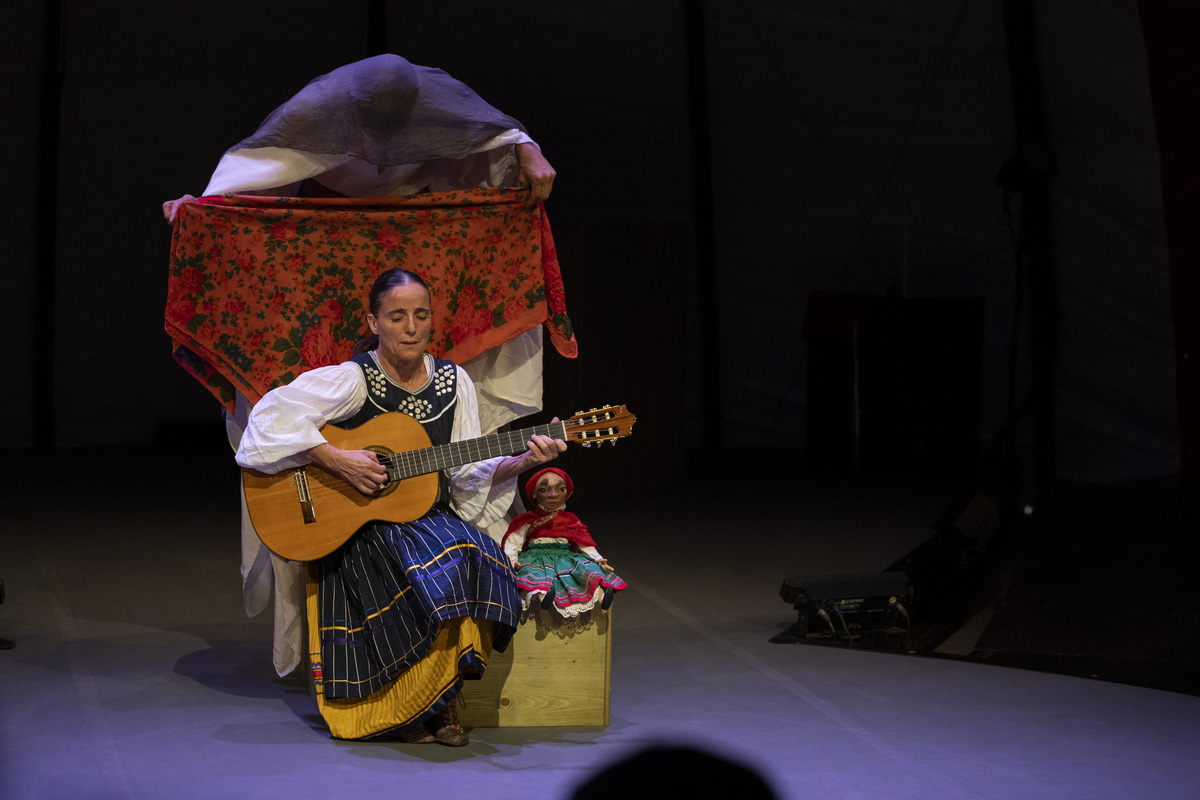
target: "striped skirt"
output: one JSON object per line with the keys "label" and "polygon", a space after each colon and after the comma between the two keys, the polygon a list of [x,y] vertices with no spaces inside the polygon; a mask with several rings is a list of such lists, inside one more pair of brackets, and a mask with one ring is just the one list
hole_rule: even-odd
{"label": "striped skirt", "polygon": [[508,561],[492,539],[458,519],[448,508],[439,504],[421,519],[403,524],[377,523],[366,526],[344,546],[317,563],[314,576],[318,591],[310,601],[310,625],[314,647],[310,655],[317,692],[326,701],[347,701],[375,697],[394,683],[412,685],[414,673],[441,639],[456,638],[464,621],[472,621],[467,630],[485,628],[483,636],[468,635],[464,641],[440,643],[454,651],[449,677],[441,675],[419,679],[436,682],[431,700],[422,701],[415,719],[396,719],[388,727],[408,724],[430,716],[457,693],[460,672],[477,673],[484,669],[491,647],[503,651],[516,628],[521,607]]}

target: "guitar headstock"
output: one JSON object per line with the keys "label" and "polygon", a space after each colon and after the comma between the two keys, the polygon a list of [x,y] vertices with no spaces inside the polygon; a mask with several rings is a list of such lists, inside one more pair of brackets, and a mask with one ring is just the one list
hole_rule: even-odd
{"label": "guitar headstock", "polygon": [[627,411],[624,405],[597,408],[584,412],[579,412],[570,418],[562,421],[566,440],[578,442],[586,446],[608,442],[615,443],[616,439],[631,435],[636,417]]}

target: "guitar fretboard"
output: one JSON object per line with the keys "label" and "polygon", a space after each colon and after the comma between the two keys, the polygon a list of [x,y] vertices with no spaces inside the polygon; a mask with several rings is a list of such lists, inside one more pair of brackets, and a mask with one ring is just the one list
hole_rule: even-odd
{"label": "guitar fretboard", "polygon": [[557,439],[566,439],[566,427],[564,422],[555,422],[540,426],[494,434],[474,439],[461,441],[388,455],[381,458],[388,471],[390,482],[502,456],[512,455],[526,449],[526,444],[532,435],[542,435]]}

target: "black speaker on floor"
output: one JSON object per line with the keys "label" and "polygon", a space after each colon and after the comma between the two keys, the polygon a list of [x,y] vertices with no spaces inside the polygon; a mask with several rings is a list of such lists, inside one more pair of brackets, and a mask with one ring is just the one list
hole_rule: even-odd
{"label": "black speaker on floor", "polygon": [[784,632],[771,639],[775,643],[816,642],[837,642],[852,644],[868,638],[876,641],[881,635],[893,638],[899,645],[909,629],[909,610],[912,604],[912,592],[907,575],[901,572],[876,573],[784,578],[779,594],[785,602],[791,603],[798,613],[798,620]]}

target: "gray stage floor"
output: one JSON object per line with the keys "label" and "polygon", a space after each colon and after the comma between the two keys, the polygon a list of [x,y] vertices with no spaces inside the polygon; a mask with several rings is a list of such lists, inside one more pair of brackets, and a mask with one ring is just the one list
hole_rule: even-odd
{"label": "gray stage floor", "polygon": [[754,766],[787,798],[1194,798],[1200,791],[1200,697],[1120,684],[940,658],[768,641],[796,618],[777,594],[782,577],[881,571],[930,536],[930,523],[961,488],[920,482],[788,480],[766,492],[768,504],[750,507],[740,489],[699,476],[684,491],[572,505],[630,586],[614,603],[611,724],[605,728],[475,728],[468,748],[334,741],[325,733],[302,685],[273,675],[269,658],[269,618],[246,619],[240,602],[234,471],[217,466],[212,453],[136,450],[81,454],[93,476],[87,486],[52,492],[20,479],[6,498],[0,566],[8,597],[0,607],[0,637],[16,640],[16,648],[0,652],[0,796],[7,798],[313,798],[463,795],[558,798],[599,767],[650,743],[692,743]]}

